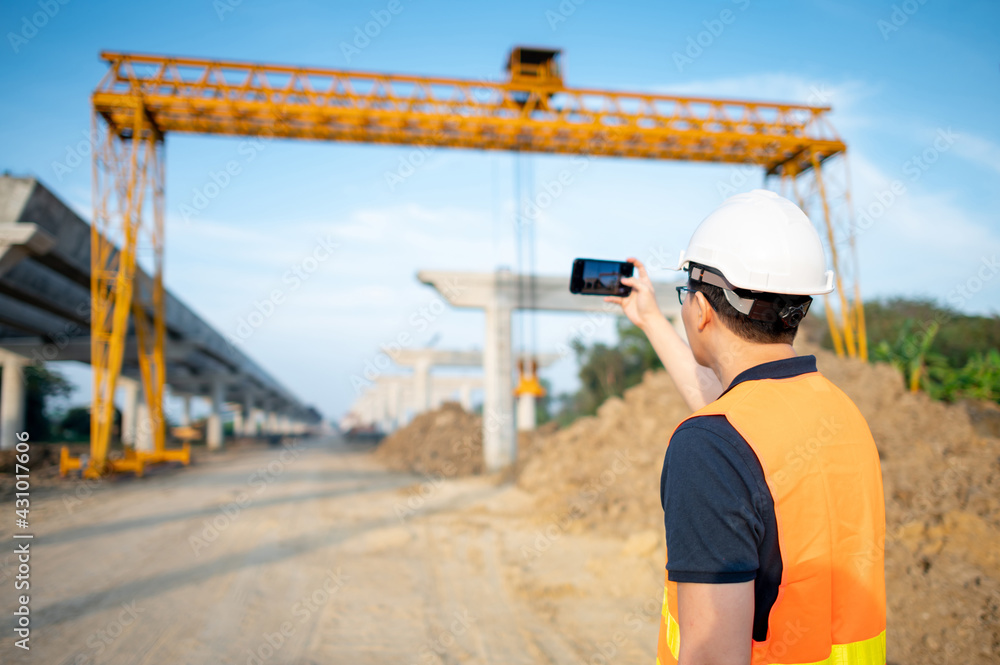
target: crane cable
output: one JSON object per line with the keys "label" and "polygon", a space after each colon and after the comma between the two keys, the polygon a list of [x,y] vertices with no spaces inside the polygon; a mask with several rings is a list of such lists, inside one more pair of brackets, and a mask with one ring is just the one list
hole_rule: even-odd
{"label": "crane cable", "polygon": [[[530,157],[519,151],[515,153],[514,172],[514,183],[516,208],[514,212],[517,274],[518,342],[521,359],[518,363],[519,383],[515,393],[530,392],[536,396],[541,393],[537,385],[537,315],[536,311],[537,297],[535,237],[535,221],[529,213],[533,208],[531,199],[534,181],[533,163]],[[526,318],[528,322],[526,331]]]}

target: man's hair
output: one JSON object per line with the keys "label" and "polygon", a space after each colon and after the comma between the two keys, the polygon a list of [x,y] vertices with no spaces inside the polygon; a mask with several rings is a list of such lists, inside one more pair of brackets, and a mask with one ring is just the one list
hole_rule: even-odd
{"label": "man's hair", "polygon": [[768,321],[752,319],[738,311],[729,303],[722,288],[711,284],[689,280],[689,287],[703,293],[726,327],[739,337],[749,342],[761,344],[792,344],[798,328],[798,322],[793,326],[788,326],[778,317],[778,313],[785,305],[798,306],[811,300],[811,296],[776,294],[762,294],[736,289],[734,293],[743,298],[751,298],[773,304],[770,310],[775,315]]}

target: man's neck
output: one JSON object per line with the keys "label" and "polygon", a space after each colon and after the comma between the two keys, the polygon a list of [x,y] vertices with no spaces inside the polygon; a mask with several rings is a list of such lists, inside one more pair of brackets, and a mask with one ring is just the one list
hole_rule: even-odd
{"label": "man's neck", "polygon": [[797,355],[790,344],[756,344],[745,342],[741,340],[731,339],[727,344],[729,351],[716,356],[712,368],[724,390],[728,389],[736,377],[744,371],[763,363],[795,357]]}

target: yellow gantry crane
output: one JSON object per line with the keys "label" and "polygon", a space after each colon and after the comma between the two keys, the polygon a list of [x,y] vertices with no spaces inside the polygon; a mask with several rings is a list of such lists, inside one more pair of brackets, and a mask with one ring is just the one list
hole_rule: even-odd
{"label": "yellow gantry crane", "polygon": [[[828,106],[756,102],[567,87],[563,80],[560,50],[517,47],[508,56],[506,81],[492,81],[416,76],[153,55],[102,52],[110,68],[92,95],[94,150],[92,264],[92,360],[94,375],[91,454],[85,474],[107,473],[115,385],[120,371],[131,314],[139,341],[143,383],[155,429],[156,456],[165,456],[162,399],[165,372],[163,288],[163,141],[168,132],[430,146],[756,165],[825,225],[830,256],[837,278],[838,308],[826,298],[826,315],[837,354],[866,358],[864,319],[859,292],[846,176],[846,147],[827,120]],[[151,248],[153,264],[153,283],[141,294],[134,287],[139,246]],[[854,285],[846,292],[841,266],[846,251]],[[838,160],[845,174],[839,181],[828,176]]]}

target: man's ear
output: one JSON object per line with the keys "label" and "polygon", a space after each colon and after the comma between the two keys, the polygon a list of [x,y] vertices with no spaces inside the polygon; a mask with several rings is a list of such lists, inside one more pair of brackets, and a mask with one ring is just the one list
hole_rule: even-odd
{"label": "man's ear", "polygon": [[695,313],[696,315],[695,321],[697,330],[701,333],[712,320],[715,313],[703,292],[697,291],[694,295],[697,308]]}

